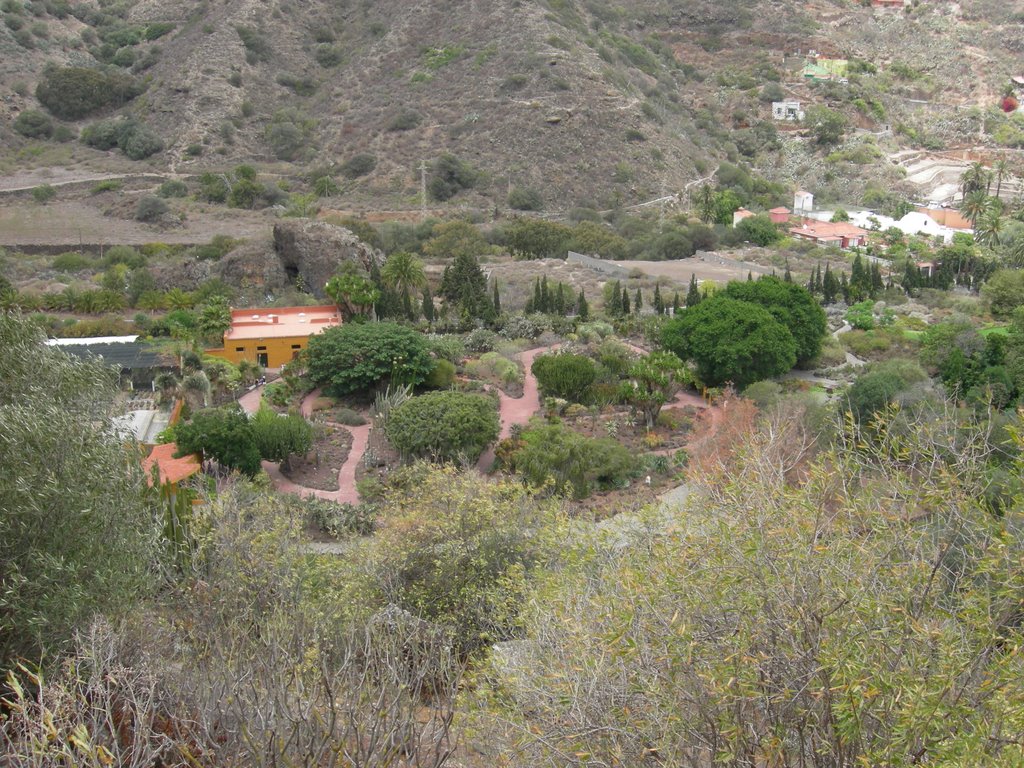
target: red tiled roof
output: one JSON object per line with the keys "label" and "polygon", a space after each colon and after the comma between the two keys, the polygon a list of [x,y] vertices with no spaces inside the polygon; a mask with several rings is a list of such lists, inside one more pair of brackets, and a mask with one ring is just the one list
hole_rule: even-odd
{"label": "red tiled roof", "polygon": [[784,214],[789,214],[790,210],[785,207],[777,207],[770,210],[769,213]]}
{"label": "red tiled roof", "polygon": [[197,456],[193,454],[175,459],[174,455],[178,449],[175,443],[155,445],[148,457],[144,459],[142,465],[149,485],[153,485],[152,470],[154,463],[158,469],[158,475],[161,485],[169,483],[177,483],[200,471],[201,467]]}
{"label": "red tiled roof", "polygon": [[795,235],[822,240],[829,239],[858,238],[867,236],[868,231],[845,222],[824,222],[805,218],[800,226],[790,228],[790,233]]}

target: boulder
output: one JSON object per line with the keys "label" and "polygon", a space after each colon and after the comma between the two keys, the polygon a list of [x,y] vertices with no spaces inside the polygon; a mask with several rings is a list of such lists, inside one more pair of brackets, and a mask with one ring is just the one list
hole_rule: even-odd
{"label": "boulder", "polygon": [[362,241],[348,229],[324,222],[304,219],[290,219],[276,223],[273,230],[274,248],[283,269],[294,280],[300,280],[302,287],[320,299],[325,299],[324,286],[344,262],[351,261],[363,270],[368,271],[375,265],[380,266],[383,260],[382,254]]}
{"label": "boulder", "polygon": [[249,241],[235,248],[217,262],[214,269],[216,275],[229,285],[236,286],[259,294],[272,295],[289,288],[294,282],[277,257],[271,243],[265,237],[258,240]]}

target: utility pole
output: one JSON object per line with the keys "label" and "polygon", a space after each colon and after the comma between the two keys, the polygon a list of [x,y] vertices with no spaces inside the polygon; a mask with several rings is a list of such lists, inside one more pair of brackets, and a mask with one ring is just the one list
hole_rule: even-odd
{"label": "utility pole", "polygon": [[427,166],[425,160],[421,160],[419,168],[421,177],[420,179],[421,191],[421,216],[424,221],[426,218],[427,189],[426,184],[426,174]]}

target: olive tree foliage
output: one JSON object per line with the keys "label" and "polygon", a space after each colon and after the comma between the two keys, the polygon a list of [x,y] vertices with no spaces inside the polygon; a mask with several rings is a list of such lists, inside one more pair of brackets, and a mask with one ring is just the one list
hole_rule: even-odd
{"label": "olive tree foliage", "polygon": [[61,651],[73,632],[98,612],[128,610],[153,580],[158,553],[160,525],[154,508],[144,496],[145,483],[138,460],[113,422],[114,374],[98,360],[79,360],[43,344],[44,336],[23,317],[0,312],[0,538],[0,669],[19,656],[32,660]]}
{"label": "olive tree foliage", "polygon": [[460,472],[450,465],[440,468],[420,463],[409,469],[404,479],[384,501],[386,510],[368,556],[372,588],[381,602],[395,606],[445,629],[457,649],[467,655],[521,634],[522,614],[531,583],[552,563],[565,522],[556,502],[540,499],[516,481],[493,481],[472,472]]}
{"label": "olive tree foliage", "polygon": [[15,704],[0,723],[0,762],[17,755],[22,766],[106,765],[131,766],[239,765],[252,766],[342,765],[369,768],[409,766],[441,768],[456,747],[451,723],[462,667],[445,633],[402,610],[371,608],[353,617],[339,558],[311,559],[303,546],[304,502],[289,496],[273,496],[243,483],[234,485],[195,510],[200,534],[192,573],[162,593],[151,610],[138,612],[120,626],[101,621],[80,637],[72,655],[52,679],[15,678],[10,697]]}
{"label": "olive tree foliage", "polygon": [[497,439],[500,431],[500,422],[494,400],[486,395],[453,391],[438,391],[411,398],[392,410],[386,421],[385,429],[389,442],[406,457],[429,458],[442,461],[460,461],[475,462],[487,447]]}
{"label": "olive tree foliage", "polygon": [[433,369],[433,363],[425,336],[411,329],[394,323],[357,323],[331,328],[310,338],[307,350],[309,374],[313,381],[329,388],[333,394],[342,395],[371,390],[387,383],[417,385],[423,382]]}
{"label": "olive tree foliage", "polygon": [[692,503],[667,525],[664,516],[637,526],[633,545],[600,546],[532,611],[527,643],[492,666],[489,689],[521,737],[510,751],[514,764],[736,766],[939,765],[1017,765],[1024,726],[1024,667],[1021,597],[1024,587],[1021,499],[999,519],[982,505],[991,448],[985,425],[957,423],[952,407],[939,416],[864,435],[851,420],[842,425],[836,446],[808,460],[810,438],[795,419],[774,418],[746,440],[730,470],[698,478]]}

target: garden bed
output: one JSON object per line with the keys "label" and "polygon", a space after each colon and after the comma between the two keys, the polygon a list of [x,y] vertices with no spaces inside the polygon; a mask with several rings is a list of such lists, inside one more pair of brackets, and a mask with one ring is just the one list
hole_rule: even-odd
{"label": "garden bed", "polygon": [[288,468],[282,467],[282,474],[291,481],[306,488],[329,491],[338,491],[338,477],[340,469],[348,457],[353,441],[352,434],[342,427],[328,424],[319,424],[314,427],[315,432],[313,446],[308,454],[304,457],[292,459]]}

